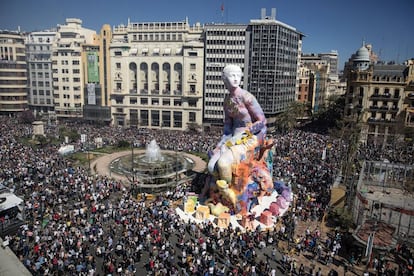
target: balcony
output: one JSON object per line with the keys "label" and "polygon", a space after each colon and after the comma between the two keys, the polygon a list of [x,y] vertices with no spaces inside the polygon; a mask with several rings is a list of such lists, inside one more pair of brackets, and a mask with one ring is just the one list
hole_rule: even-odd
{"label": "balcony", "polygon": [[386,94],[374,94],[370,96],[370,100],[383,100],[394,101],[398,101],[400,97],[398,96],[393,96],[392,98],[392,95],[388,93]]}
{"label": "balcony", "polygon": [[160,94],[159,91],[160,90],[154,89],[151,90],[151,95],[159,95]]}
{"label": "balcony", "polygon": [[184,96],[184,97],[189,98],[201,98],[201,93],[192,91],[188,91]]}
{"label": "balcony", "polygon": [[379,119],[371,117],[369,119],[368,117],[367,123],[370,124],[385,124],[390,125],[395,124],[396,120],[394,119],[382,119],[384,118]]}
{"label": "balcony", "polygon": [[141,89],[140,92],[140,94],[148,95],[148,90],[146,89]]}
{"label": "balcony", "polygon": [[386,106],[370,106],[369,109],[369,111],[382,112],[386,112],[388,111],[388,107]]}

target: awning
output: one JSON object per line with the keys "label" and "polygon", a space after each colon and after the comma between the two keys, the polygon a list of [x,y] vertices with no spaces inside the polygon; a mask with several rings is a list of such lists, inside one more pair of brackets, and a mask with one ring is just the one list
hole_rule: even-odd
{"label": "awning", "polygon": [[8,210],[9,209],[17,206],[23,202],[23,200],[12,193],[2,193],[4,194],[0,194],[0,211]]}
{"label": "awning", "polygon": [[159,54],[160,50],[159,48],[154,48],[153,50],[153,54]]}
{"label": "awning", "polygon": [[142,54],[144,54],[148,53],[148,48],[143,48],[142,50]]}
{"label": "awning", "polygon": [[138,51],[138,49],[136,48],[131,48],[129,52],[130,55],[136,55]]}
{"label": "awning", "polygon": [[166,48],[164,51],[165,56],[166,55],[170,55],[171,53],[171,49],[170,48]]}

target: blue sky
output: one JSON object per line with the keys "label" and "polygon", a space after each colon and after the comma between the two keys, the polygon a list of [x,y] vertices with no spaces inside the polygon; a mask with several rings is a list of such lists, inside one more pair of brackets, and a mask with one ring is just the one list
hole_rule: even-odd
{"label": "blue sky", "polygon": [[[268,16],[272,8],[276,8],[276,19],[293,27],[304,34],[303,45],[303,53],[318,53],[338,50],[341,70],[345,61],[365,42],[373,45],[373,50],[385,61],[392,61],[402,62],[409,58],[414,58],[414,35],[411,17],[414,9],[414,0],[408,0],[300,0],[154,0],[150,1],[134,0],[2,0],[0,4],[0,29],[17,30],[19,25],[22,31],[44,30],[55,27],[59,24],[64,24],[66,18],[80,18],[83,22],[83,27],[99,31],[103,24],[114,26],[128,23],[128,18],[133,22],[181,21],[188,18],[190,24],[219,22],[240,23],[246,24],[252,19],[259,19],[261,15],[261,8],[266,8]],[[220,11],[223,4],[224,12]]]}

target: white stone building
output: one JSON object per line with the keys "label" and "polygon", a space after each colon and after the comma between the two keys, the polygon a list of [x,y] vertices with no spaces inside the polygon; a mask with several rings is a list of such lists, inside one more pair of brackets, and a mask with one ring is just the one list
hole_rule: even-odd
{"label": "white stone building", "polygon": [[110,75],[112,91],[111,95],[112,121],[114,126],[161,128],[182,130],[191,129],[198,129],[202,123],[202,107],[204,71],[203,72],[204,50],[202,39],[203,26],[196,24],[191,27],[187,20],[179,22],[162,22],[134,23],[128,22],[127,26],[120,25],[113,29],[113,39],[110,47],[111,71]]}
{"label": "white stone building", "polygon": [[82,27],[82,20],[74,18],[68,18],[65,25],[58,25],[56,39],[53,44],[53,54],[52,58],[53,76],[53,93],[55,109],[57,118],[74,118],[83,116],[84,90],[85,85],[84,74],[82,64],[82,45],[87,44],[92,44],[96,35],[96,31]]}

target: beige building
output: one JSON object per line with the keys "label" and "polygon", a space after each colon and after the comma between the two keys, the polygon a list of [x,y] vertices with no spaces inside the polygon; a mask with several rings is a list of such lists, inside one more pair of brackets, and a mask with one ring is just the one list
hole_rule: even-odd
{"label": "beige building", "polygon": [[26,58],[25,55],[25,35],[19,32],[0,31],[0,114],[12,114],[16,112],[20,112],[28,109],[27,90]]}
{"label": "beige building", "polygon": [[68,118],[83,117],[84,91],[86,83],[84,77],[84,69],[82,65],[82,53],[84,44],[94,44],[94,40],[96,33],[94,30],[87,29],[82,27],[82,20],[74,18],[68,18],[65,25],[58,25],[56,39],[53,44],[52,66],[53,68],[53,93],[55,109],[57,118]]}
{"label": "beige building", "polygon": [[404,108],[406,110],[405,119],[405,125],[408,127],[414,127],[414,60],[409,60],[407,66],[408,64],[407,77],[407,85],[405,89],[405,93]]}
{"label": "beige building", "polygon": [[128,22],[127,26],[120,25],[113,29],[113,38],[110,46],[111,68],[110,76],[112,91],[111,95],[112,121],[114,126],[161,128],[184,130],[202,127],[202,105],[204,72],[203,74],[204,50],[202,38],[203,27],[199,23],[191,27],[186,19],[180,22],[162,22],[134,23]]}
{"label": "beige building", "polygon": [[360,141],[364,143],[385,145],[396,142],[401,137],[401,127],[404,121],[401,117],[407,107],[403,106],[405,99],[405,91],[409,86],[409,75],[407,74],[412,66],[404,64],[374,64],[370,58],[371,55],[367,47],[363,46],[352,57],[347,65],[347,85],[345,115],[352,115],[355,122],[361,125],[361,130]]}
{"label": "beige building", "polygon": [[112,38],[112,31],[109,25],[105,24],[101,29],[100,33],[95,36],[92,44],[84,44],[82,47],[82,68],[84,68],[83,77],[85,83],[83,92],[84,96],[83,111],[83,119],[90,122],[101,124],[111,124],[111,118],[110,97],[111,93],[110,66],[110,45]]}
{"label": "beige building", "polygon": [[311,70],[302,64],[299,68],[298,76],[299,78],[299,88],[297,92],[297,95],[296,100],[301,103],[307,104],[313,108],[314,104],[313,103],[313,83],[314,85],[313,78],[313,74],[312,70]]}

